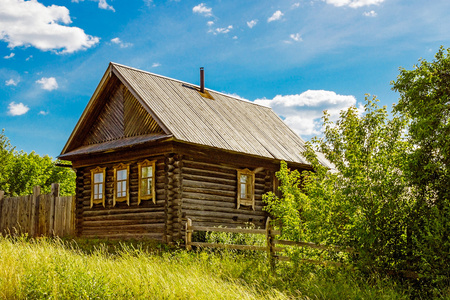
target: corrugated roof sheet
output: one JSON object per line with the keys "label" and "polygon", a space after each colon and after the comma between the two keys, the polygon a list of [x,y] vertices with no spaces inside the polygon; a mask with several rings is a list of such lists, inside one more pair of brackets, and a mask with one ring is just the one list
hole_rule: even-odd
{"label": "corrugated roof sheet", "polygon": [[191,143],[198,144],[275,159],[307,164],[306,160],[300,153],[305,150],[304,141],[287,126],[271,109],[257,104],[207,89],[214,99],[203,98],[193,85],[132,68],[117,64],[112,64],[119,77],[123,79],[126,86],[134,91],[153,113],[173,135],[175,139]]}
{"label": "corrugated roof sheet", "polygon": [[[200,95],[197,86],[177,80],[114,63],[111,63],[70,137],[60,157],[103,151],[109,147],[118,148],[142,142],[158,137],[143,136],[134,138],[128,138],[74,149],[74,141],[86,125],[84,121],[93,106],[99,105],[96,99],[103,86],[109,79],[110,74],[114,73],[165,132],[160,137],[172,136],[175,140],[268,158],[303,164],[309,164],[301,154],[305,149],[303,140],[295,133],[269,108],[221,93],[206,89],[214,99],[205,98]],[[332,167],[323,156],[319,155],[320,161],[326,166]]]}

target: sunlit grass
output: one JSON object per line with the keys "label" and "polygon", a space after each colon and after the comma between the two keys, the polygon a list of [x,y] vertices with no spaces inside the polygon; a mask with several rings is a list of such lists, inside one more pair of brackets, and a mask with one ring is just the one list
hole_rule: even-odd
{"label": "sunlit grass", "polygon": [[182,249],[169,249],[165,246],[153,243],[114,243],[98,241],[94,243],[85,240],[71,241],[44,238],[40,239],[14,238],[0,237],[0,299],[7,299],[408,299],[408,290],[397,286],[392,281],[379,277],[368,282],[360,279],[354,270],[337,269],[288,263],[279,263],[275,273],[270,270],[264,253],[250,253],[235,251],[195,251],[187,252]]}

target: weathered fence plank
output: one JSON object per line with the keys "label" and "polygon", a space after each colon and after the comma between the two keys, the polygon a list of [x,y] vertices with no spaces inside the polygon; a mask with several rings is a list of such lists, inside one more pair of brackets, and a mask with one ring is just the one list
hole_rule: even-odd
{"label": "weathered fence plank", "polygon": [[4,192],[0,190],[0,234],[27,234],[33,237],[45,235],[46,236],[54,236],[52,235],[62,236],[73,235],[75,227],[74,216],[75,211],[74,206],[75,204],[73,196],[59,197],[59,184],[52,184],[52,190],[51,194],[41,195],[39,187],[34,187],[32,195],[16,197],[4,197]]}

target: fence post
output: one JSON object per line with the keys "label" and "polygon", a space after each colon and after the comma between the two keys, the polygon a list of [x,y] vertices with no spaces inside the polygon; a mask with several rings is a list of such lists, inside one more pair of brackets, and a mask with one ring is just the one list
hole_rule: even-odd
{"label": "fence post", "polygon": [[187,218],[186,226],[185,235],[186,250],[191,250],[192,248],[191,244],[192,240],[192,220],[189,218]]}
{"label": "fence post", "polygon": [[40,190],[40,186],[35,186],[33,189],[32,199],[31,208],[31,220],[30,233],[31,237],[35,237],[39,235],[38,231],[39,213],[38,206],[39,208]]}
{"label": "fence post", "polygon": [[51,187],[50,210],[50,222],[49,227],[50,231],[49,233],[52,237],[55,233],[55,213],[56,197],[59,197],[60,187],[61,186],[57,183],[52,183]]}
{"label": "fence post", "polygon": [[269,216],[266,221],[266,233],[267,253],[270,267],[273,272],[275,270],[275,266],[274,247],[272,234],[272,230],[270,222],[271,220]]}

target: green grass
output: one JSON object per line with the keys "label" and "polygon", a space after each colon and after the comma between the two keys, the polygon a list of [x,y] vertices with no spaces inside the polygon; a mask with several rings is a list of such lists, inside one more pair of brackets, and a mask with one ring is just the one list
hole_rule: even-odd
{"label": "green grass", "polygon": [[187,252],[182,249],[172,248],[149,241],[119,242],[92,240],[79,240],[75,241],[43,238],[39,239],[0,237],[0,299],[407,299],[411,296],[408,288],[380,275],[362,276],[355,270],[287,263],[279,263],[275,274],[270,270],[264,253],[251,253],[239,251],[195,251]]}

